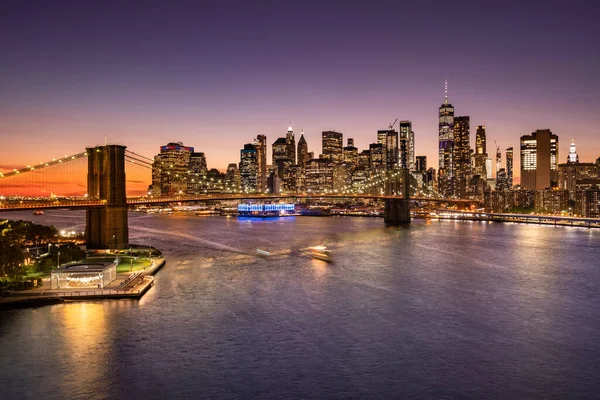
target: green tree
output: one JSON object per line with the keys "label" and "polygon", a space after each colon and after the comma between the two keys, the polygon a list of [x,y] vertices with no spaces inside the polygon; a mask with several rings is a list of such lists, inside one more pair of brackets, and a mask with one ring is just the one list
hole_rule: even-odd
{"label": "green tree", "polygon": [[24,258],[22,250],[19,244],[9,238],[4,236],[0,236],[0,277],[13,278],[20,278],[23,274],[23,270],[20,265],[24,262]]}

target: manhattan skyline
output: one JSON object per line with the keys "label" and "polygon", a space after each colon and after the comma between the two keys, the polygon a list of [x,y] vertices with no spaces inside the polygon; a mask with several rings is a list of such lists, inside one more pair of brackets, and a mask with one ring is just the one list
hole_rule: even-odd
{"label": "manhattan skyline", "polygon": [[[475,2],[457,2],[438,10],[433,3],[400,7],[354,7],[340,2],[332,5],[264,3],[226,7],[179,3],[131,3],[105,2],[101,4],[14,2],[0,18],[0,46],[7,59],[0,67],[0,169],[4,170],[76,152],[108,140],[150,157],[164,144],[177,140],[206,154],[209,168],[225,169],[228,163],[239,162],[239,150],[259,134],[266,134],[269,147],[279,137],[285,136],[290,117],[297,139],[303,129],[310,151],[321,153],[321,131],[334,130],[354,139],[359,150],[376,141],[376,129],[385,129],[394,119],[411,120],[415,131],[416,155],[426,155],[429,165],[437,169],[438,126],[437,112],[444,99],[444,78],[449,80],[448,96],[457,116],[470,116],[472,146],[477,125],[487,125],[489,154],[493,154],[494,139],[504,152],[507,147],[519,148],[519,137],[547,127],[560,137],[559,162],[566,162],[569,144],[574,138],[581,161],[593,162],[600,154],[596,111],[600,106],[596,66],[600,60],[592,39],[600,36],[593,19],[598,5],[573,6],[506,3],[481,9]],[[515,173],[520,161],[516,150]]]}

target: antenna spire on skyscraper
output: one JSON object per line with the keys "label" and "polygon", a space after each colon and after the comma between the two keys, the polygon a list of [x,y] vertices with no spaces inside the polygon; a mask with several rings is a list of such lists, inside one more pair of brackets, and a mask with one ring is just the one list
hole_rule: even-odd
{"label": "antenna spire on skyscraper", "polygon": [[446,77],[445,80],[445,104],[448,104],[448,81]]}

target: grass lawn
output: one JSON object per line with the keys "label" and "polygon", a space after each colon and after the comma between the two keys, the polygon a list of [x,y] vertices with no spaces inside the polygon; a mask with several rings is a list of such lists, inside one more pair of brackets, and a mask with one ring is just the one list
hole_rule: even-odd
{"label": "grass lawn", "polygon": [[136,271],[141,270],[151,265],[150,259],[145,258],[143,259],[139,258],[137,259],[129,257],[121,257],[121,261],[117,267],[117,273],[122,273],[132,271]]}

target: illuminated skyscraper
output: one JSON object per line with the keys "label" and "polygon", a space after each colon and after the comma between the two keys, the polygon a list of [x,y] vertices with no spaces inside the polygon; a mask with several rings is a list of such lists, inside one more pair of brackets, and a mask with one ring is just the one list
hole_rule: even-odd
{"label": "illuminated skyscraper", "polygon": [[285,169],[291,164],[288,158],[287,145],[286,138],[278,138],[272,145],[272,163],[277,166],[277,171],[279,179],[283,179]]}
{"label": "illuminated skyscraper", "polygon": [[438,161],[439,159],[438,178],[438,190],[445,196],[449,196],[453,194],[454,178],[454,168],[453,157],[454,137],[453,133],[454,119],[454,107],[448,102],[447,87],[447,80],[445,86],[445,100],[439,109],[439,135],[438,133],[439,144]]}
{"label": "illuminated skyscraper", "polygon": [[290,124],[286,136],[286,154],[290,165],[295,165],[296,163],[296,148],[295,139],[292,127]]}
{"label": "illuminated skyscraper", "polygon": [[513,184],[513,169],[514,161],[513,163],[514,158],[513,147],[510,147],[506,149],[506,168],[507,180],[508,188],[512,190]]}
{"label": "illuminated skyscraper", "polygon": [[471,173],[471,159],[470,136],[470,116],[460,116],[454,118],[453,133],[453,148],[454,152],[453,157],[453,162],[455,185],[454,195],[463,198],[466,196],[467,186],[469,182]]}
{"label": "illuminated skyscraper", "polygon": [[520,140],[521,148],[521,185],[523,189],[536,190],[542,190],[548,188],[557,183],[558,175],[557,163],[558,157],[558,137],[549,130],[545,129],[543,130],[538,130],[529,135],[522,136]]}
{"label": "illuminated skyscraper", "polygon": [[407,168],[411,171],[415,171],[414,137],[414,132],[412,129],[412,121],[400,121],[400,168]]}
{"label": "illuminated skyscraper", "polygon": [[240,169],[241,187],[244,192],[257,192],[258,169],[258,154],[256,146],[253,144],[245,144],[243,149],[240,152],[240,164],[239,171]]}
{"label": "illuminated skyscraper", "polygon": [[383,146],[381,143],[374,143],[369,145],[369,151],[370,155],[369,162],[370,163],[369,168],[371,171],[382,170],[384,169],[384,154],[385,154]]}
{"label": "illuminated skyscraper", "polygon": [[382,144],[383,164],[386,169],[396,169],[399,165],[399,159],[398,132],[393,129],[388,129],[386,130],[378,130],[377,136],[378,138],[378,144]]}
{"label": "illuminated skyscraper", "polygon": [[190,162],[190,158],[194,151],[193,147],[184,146],[182,142],[172,142],[160,147],[160,153],[155,156],[152,168],[152,182],[151,191],[153,196],[164,196],[182,194],[187,193]]}
{"label": "illuminated skyscraper", "polygon": [[240,174],[237,163],[230,163],[227,168],[225,176],[226,190],[232,192],[237,192],[240,190],[241,182]]}
{"label": "illuminated skyscraper", "polygon": [[207,165],[206,161],[205,154],[201,152],[194,152],[190,154],[190,158],[188,167],[187,186],[187,194],[201,194],[204,188],[205,177],[207,173]]}
{"label": "illuminated skyscraper", "polygon": [[344,150],[343,148],[344,153],[343,162],[353,167],[355,167],[358,163],[358,150],[354,145],[354,141],[351,137],[348,140],[348,146],[344,147]]}
{"label": "illuminated skyscraper", "polygon": [[343,159],[343,134],[339,132],[331,131],[322,131],[322,155],[323,159],[331,161],[337,163],[342,163]]}
{"label": "illuminated skyscraper", "polygon": [[254,143],[256,147],[257,151],[258,173],[258,178],[257,189],[260,193],[264,193],[267,188],[267,179],[268,179],[266,166],[267,164],[267,150],[266,135],[258,135]]}
{"label": "illuminated skyscraper", "polygon": [[576,148],[573,138],[572,140],[569,152],[568,159],[567,163],[577,163],[579,162],[579,158],[577,152],[576,153]]}
{"label": "illuminated skyscraper", "polygon": [[476,133],[475,160],[475,165],[474,174],[481,175],[479,176],[484,179],[487,177],[486,158],[487,160],[486,137],[486,127],[482,125],[476,127]]}
{"label": "illuminated skyscraper", "polygon": [[417,156],[416,159],[415,170],[420,172],[424,172],[427,171],[427,157],[425,156]]}
{"label": "illuminated skyscraper", "polygon": [[303,168],[305,168],[306,164],[306,162],[310,160],[309,156],[307,143],[304,137],[302,132],[300,138],[298,142],[297,151],[298,160],[297,161],[299,165]]}

